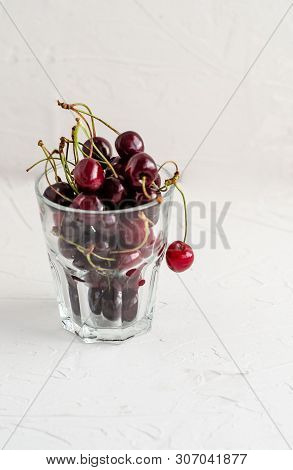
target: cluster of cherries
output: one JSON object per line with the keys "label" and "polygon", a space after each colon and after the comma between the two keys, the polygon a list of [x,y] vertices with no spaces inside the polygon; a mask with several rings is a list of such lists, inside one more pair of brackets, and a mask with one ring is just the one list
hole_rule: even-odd
{"label": "cluster of cherries", "polygon": [[[141,275],[145,259],[155,252],[158,257],[164,256],[165,247],[160,238],[156,239],[152,228],[159,219],[162,194],[173,183],[176,187],[179,176],[178,167],[173,177],[162,184],[157,165],[153,158],[144,151],[144,142],[138,133],[131,131],[120,133],[99,118],[93,115],[88,106],[81,104],[70,105],[58,102],[63,109],[69,109],[77,114],[76,125],[72,128],[72,139],[61,138],[59,149],[49,153],[41,140],[39,144],[45,154],[46,172],[48,186],[43,195],[52,202],[61,206],[82,210],[84,212],[54,212],[55,229],[61,254],[72,261],[75,267],[88,271],[85,280],[89,286],[89,302],[91,310],[97,314],[101,313],[110,320],[121,318],[125,321],[132,321],[137,311],[137,291],[145,282]],[[169,268],[176,272],[183,272],[193,264],[194,256],[192,249],[184,241],[174,241],[166,250],[166,258]],[[118,156],[113,156],[111,144],[105,138],[96,135],[94,123],[95,118],[118,134],[115,145]],[[111,279],[111,287],[102,273],[108,269],[124,270],[124,278]],[[71,300],[75,305],[74,311],[78,316],[79,309],[74,282],[69,281],[69,291]],[[115,214],[115,210],[144,205],[156,200],[159,204],[153,204],[140,211],[119,211]],[[62,164],[67,182],[61,180],[57,173],[56,161]],[[82,145],[79,141],[78,134],[82,127],[89,137]],[[56,183],[50,183],[47,171],[49,164],[54,171]],[[70,144],[73,148],[74,162],[68,161],[68,150]],[[90,116],[91,126],[84,116]],[[113,288],[117,294],[113,296]]]}

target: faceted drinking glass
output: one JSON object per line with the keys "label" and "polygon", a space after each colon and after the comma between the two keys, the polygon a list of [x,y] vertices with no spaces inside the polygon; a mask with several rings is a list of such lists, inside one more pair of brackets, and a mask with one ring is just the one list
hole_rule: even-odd
{"label": "faceted drinking glass", "polygon": [[55,282],[58,303],[62,324],[65,329],[77,335],[85,342],[90,343],[100,341],[120,342],[147,331],[150,327],[154,311],[159,268],[166,250],[170,206],[173,194],[172,187],[163,195],[163,202],[153,201],[144,205],[116,210],[98,211],[84,211],[58,205],[45,198],[43,194],[48,185],[46,175],[42,174],[37,180],[35,186],[50,264]]}

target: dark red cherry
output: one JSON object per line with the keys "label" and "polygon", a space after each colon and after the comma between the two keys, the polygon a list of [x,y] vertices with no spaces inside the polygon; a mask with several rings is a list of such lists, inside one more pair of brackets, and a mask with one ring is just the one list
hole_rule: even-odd
{"label": "dark red cherry", "polygon": [[[121,158],[119,157],[121,156],[115,156],[117,157],[112,157],[110,160],[110,162],[116,173],[119,178],[122,182],[125,180],[125,163],[123,163]],[[105,173],[106,179],[107,177],[111,177],[114,175],[112,169],[108,166]]]}
{"label": "dark red cherry", "polygon": [[[86,194],[80,193],[73,201],[70,207],[76,209],[87,211],[102,211],[104,208],[103,204],[97,196],[92,194]],[[76,214],[76,219],[83,221],[88,224],[92,224],[93,225],[98,222],[100,216],[96,214]]]}
{"label": "dark red cherry", "polygon": [[93,287],[94,288],[90,288],[88,292],[88,296],[89,306],[92,312],[96,315],[100,315],[102,312],[102,301],[103,291],[102,289]]}
{"label": "dark red cherry", "polygon": [[92,158],[83,158],[75,167],[73,173],[76,183],[79,189],[85,192],[95,192],[100,188],[104,181],[105,177],[103,169],[99,162]]}
{"label": "dark red cherry", "polygon": [[72,203],[70,207],[74,208],[74,209],[94,211],[102,211],[103,209],[103,205],[102,203],[96,195],[93,195],[80,193],[78,196],[76,196]]}
{"label": "dark red cherry", "polygon": [[138,293],[136,289],[124,289],[122,293],[122,321],[129,322],[133,321],[136,318],[138,309]]}
{"label": "dark red cherry", "polygon": [[79,295],[76,282],[69,274],[65,274],[68,282],[68,289],[71,306],[73,314],[77,317],[81,316],[80,304],[79,299]]}
{"label": "dark red cherry", "polygon": [[194,260],[194,255],[193,251],[191,247],[185,243],[181,241],[174,241],[168,248],[166,254],[166,260],[169,268],[175,272],[182,272],[188,269],[192,264]]}
{"label": "dark red cherry", "polygon": [[161,178],[159,172],[155,180],[154,181],[155,185],[159,188],[161,187]]}
{"label": "dark red cherry", "polygon": [[138,218],[132,219],[126,219],[128,218],[120,220],[119,243],[119,247],[123,249],[132,249],[137,247],[141,245],[146,237],[146,231],[147,229],[144,220]]}
{"label": "dark red cherry", "polygon": [[105,290],[108,286],[107,278],[105,276],[101,276],[101,274],[96,270],[92,270],[85,274],[84,279],[85,283],[90,287],[93,287],[101,290]]}
{"label": "dark red cherry", "polygon": [[142,180],[145,176],[145,184],[147,188],[150,186],[157,177],[158,173],[156,164],[152,157],[145,153],[138,153],[130,158],[125,168],[125,174],[128,181],[134,188],[142,188]]}
{"label": "dark red cherry", "polygon": [[[97,148],[104,156],[108,160],[111,158],[112,154],[112,148],[110,143],[107,139],[98,136],[93,138],[93,142],[94,144]],[[97,150],[93,147],[92,156],[95,159],[99,161],[104,169],[107,168],[107,165],[99,154]],[[82,150],[85,155],[88,156],[90,155],[91,143],[91,139],[88,139],[83,145]]]}
{"label": "dark red cherry", "polygon": [[70,205],[75,196],[75,194],[73,190],[69,184],[64,182],[59,182],[47,187],[43,194],[44,196],[52,202],[66,207]]}
{"label": "dark red cherry", "polygon": [[114,279],[111,282],[110,288],[106,289],[103,294],[102,301],[102,310],[103,316],[107,319],[111,321],[116,321],[121,319],[122,313],[122,287],[120,282]]}
{"label": "dark red cherry", "polygon": [[134,194],[134,199],[137,206],[149,203],[155,200],[160,194],[161,193],[152,188],[147,188],[147,192],[150,197],[151,198],[146,197],[146,195],[142,192],[139,191]]}
{"label": "dark red cherry", "polygon": [[117,259],[117,269],[122,270],[127,270],[127,271],[141,263],[142,259],[141,253],[138,251],[132,251],[128,253],[121,253],[118,255],[116,255]]}
{"label": "dark red cherry", "polygon": [[109,208],[114,209],[126,196],[127,192],[122,183],[120,179],[113,176],[106,178],[101,189],[99,193],[100,197],[105,205]]}
{"label": "dark red cherry", "polygon": [[118,136],[115,142],[115,146],[118,153],[126,162],[130,158],[137,153],[144,151],[144,144],[142,139],[139,134],[133,131],[126,131]]}
{"label": "dark red cherry", "polygon": [[85,224],[85,222],[77,218],[77,214],[68,213],[64,218],[62,224],[60,232],[63,238],[69,242],[73,242],[83,247],[87,247],[90,244],[95,243],[96,236],[97,232],[93,226],[89,224]]}
{"label": "dark red cherry", "polygon": [[87,257],[87,256],[79,251],[76,251],[76,253],[73,260],[73,265],[78,269],[86,271],[93,271],[97,270],[95,268],[103,267],[104,268],[111,268],[111,262],[103,259],[99,257],[95,256],[95,254],[102,256],[101,254],[96,252],[96,250],[95,250],[89,255],[90,257],[90,262]]}
{"label": "dark red cherry", "polygon": [[[161,195],[161,193],[151,188],[148,188],[147,190],[152,199],[148,199],[144,194],[144,193],[139,192],[135,193],[134,198],[136,205],[140,205],[147,204],[153,201]],[[144,209],[144,214],[145,214],[147,218],[151,220],[153,224],[157,224],[160,215],[161,205],[160,203],[157,203],[146,209]]]}

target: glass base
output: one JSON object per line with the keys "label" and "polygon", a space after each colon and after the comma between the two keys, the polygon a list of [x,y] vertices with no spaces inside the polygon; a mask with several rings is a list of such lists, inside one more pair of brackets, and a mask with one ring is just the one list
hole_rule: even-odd
{"label": "glass base", "polygon": [[151,328],[151,318],[144,318],[124,328],[112,328],[114,327],[97,329],[84,325],[81,327],[70,318],[71,317],[64,318],[64,314],[63,316],[62,325],[64,329],[78,336],[84,343],[88,343],[105,342],[115,344],[120,344],[136,336],[147,333]]}
{"label": "glass base", "polygon": [[[113,287],[118,286],[121,290],[110,290],[109,302],[104,304],[96,304],[92,302],[93,293],[100,293],[100,289],[89,286],[85,279],[86,273],[80,270],[68,268],[55,254],[50,253],[50,262],[57,290],[57,300],[63,328],[76,335],[85,343],[105,342],[120,343],[147,332],[151,326],[155,305],[155,298],[159,267],[158,263],[145,266],[140,272],[144,280],[143,285],[125,291],[132,293],[131,302],[124,304],[124,290],[119,285],[125,285],[125,275],[116,276],[113,281]],[[111,278],[109,280],[111,289]],[[108,304],[111,308],[107,309]]]}

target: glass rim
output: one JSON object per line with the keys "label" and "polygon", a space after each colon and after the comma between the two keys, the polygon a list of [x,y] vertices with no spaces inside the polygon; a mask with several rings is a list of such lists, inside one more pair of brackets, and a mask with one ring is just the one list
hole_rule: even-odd
{"label": "glass rim", "polygon": [[[43,172],[37,176],[35,180],[35,191],[37,198],[44,202],[48,206],[52,208],[57,210],[71,213],[82,214],[100,215],[117,214],[133,212],[145,210],[156,206],[160,206],[170,199],[173,193],[174,187],[172,184],[167,191],[162,194],[163,198],[163,202],[158,202],[156,199],[148,203],[133,207],[129,207],[124,209],[106,210],[101,210],[97,211],[89,210],[77,209],[60,205],[51,201],[42,194],[39,187],[42,179],[45,175],[45,172]],[[164,169],[167,175],[171,175],[168,171]],[[53,172],[52,168],[48,170],[48,173]]]}

